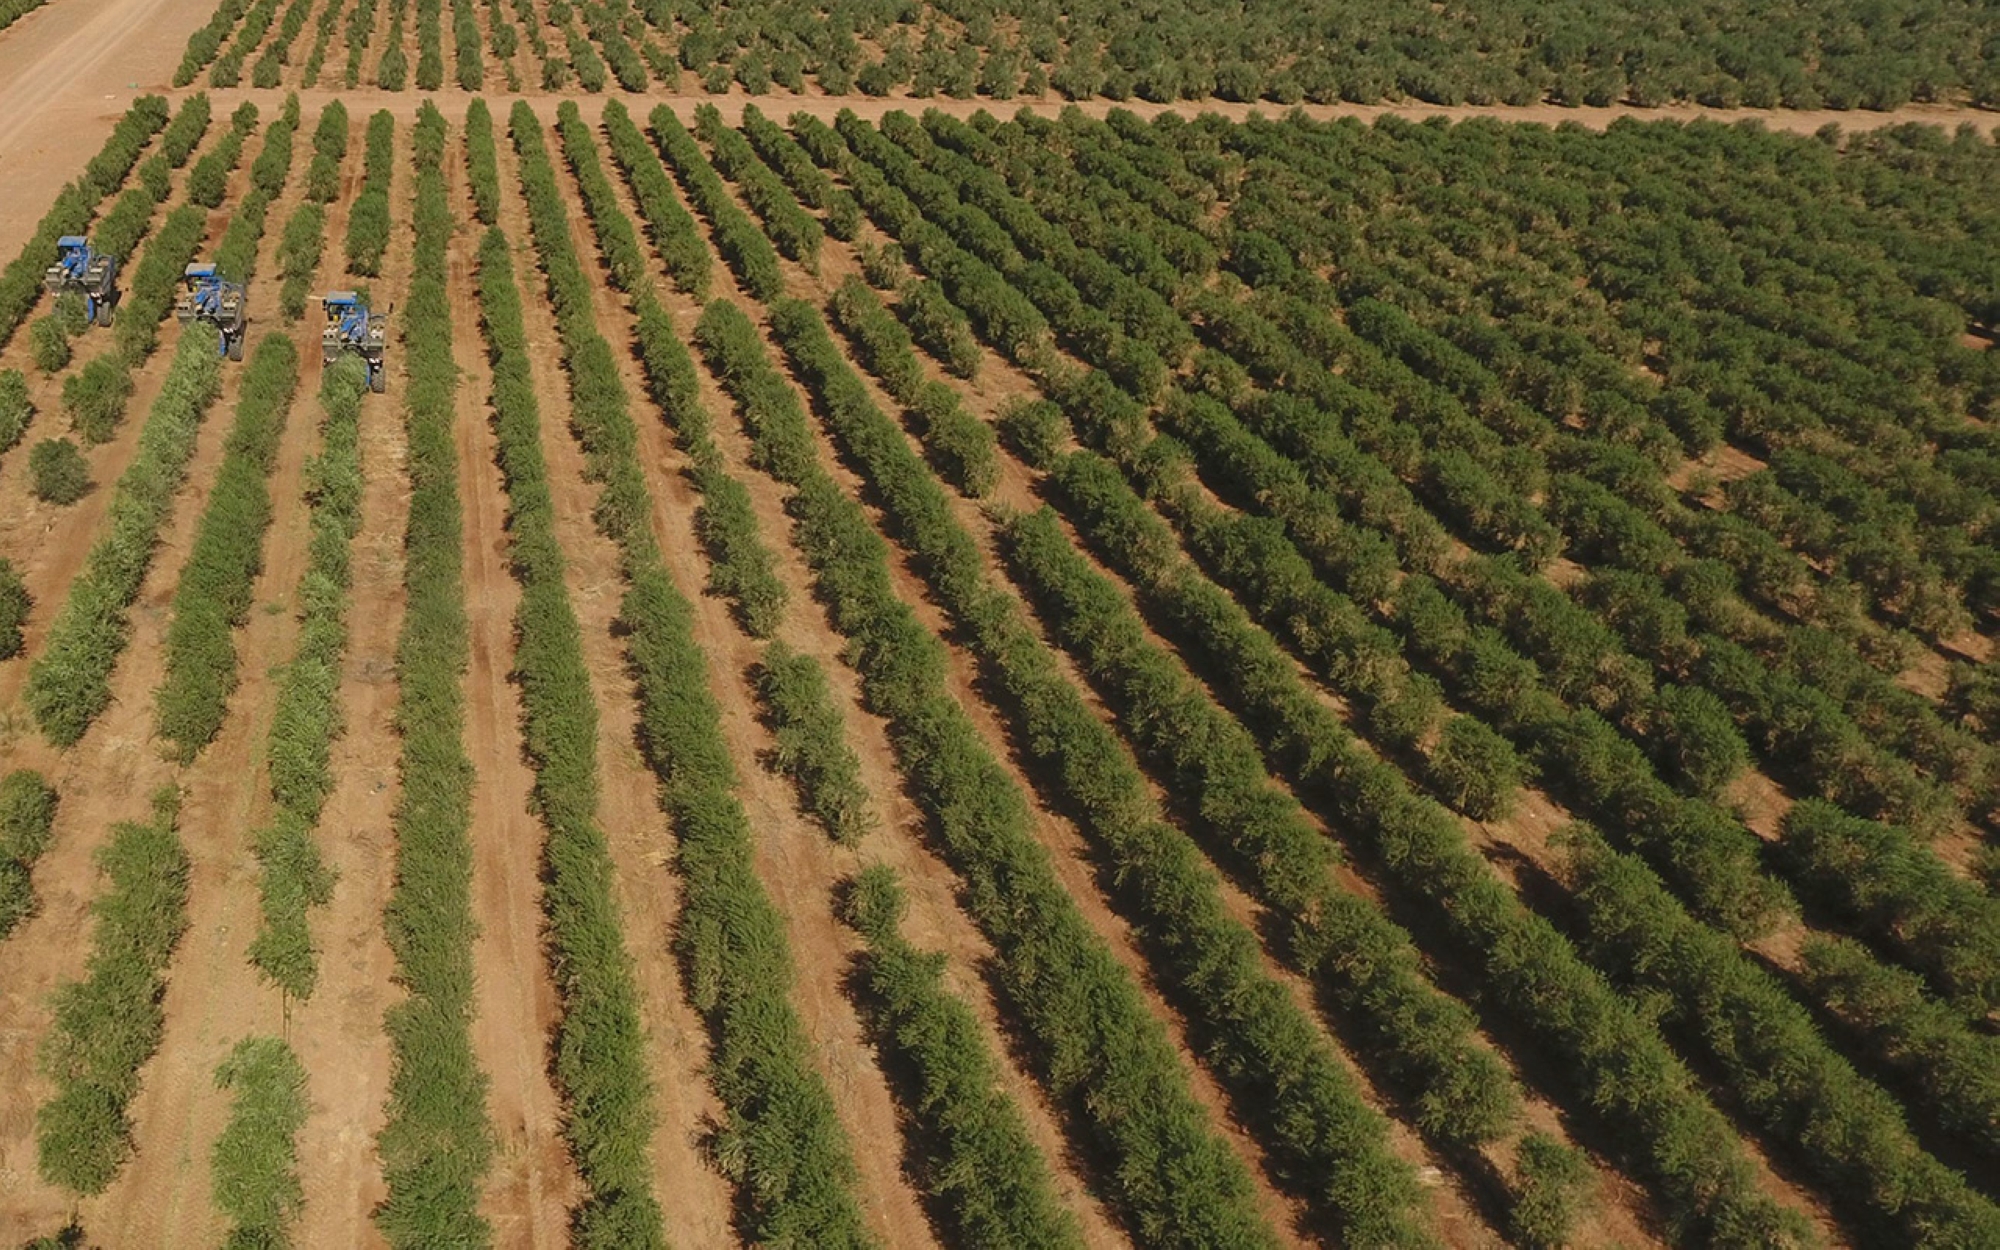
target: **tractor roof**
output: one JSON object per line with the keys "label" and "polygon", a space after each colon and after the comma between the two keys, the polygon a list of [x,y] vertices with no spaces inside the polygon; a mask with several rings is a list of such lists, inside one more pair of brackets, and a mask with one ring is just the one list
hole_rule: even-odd
{"label": "tractor roof", "polygon": [[215,276],[217,270],[213,264],[192,263],[186,266],[184,273],[184,278],[211,278]]}
{"label": "tractor roof", "polygon": [[334,291],[327,294],[324,299],[324,303],[329,306],[348,307],[358,306],[360,302],[357,294],[352,291]]}
{"label": "tractor roof", "polygon": [[87,246],[85,236],[67,235],[60,237],[57,241],[57,246],[62,249],[83,248]]}

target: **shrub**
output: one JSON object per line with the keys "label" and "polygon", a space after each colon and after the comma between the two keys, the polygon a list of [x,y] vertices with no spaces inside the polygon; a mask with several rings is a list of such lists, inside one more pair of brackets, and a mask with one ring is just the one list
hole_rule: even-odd
{"label": "shrub", "polygon": [[[170,313],[186,266],[200,245],[207,225],[207,213],[196,205],[181,205],[172,211],[148,245],[122,298],[113,333],[119,354],[130,369],[143,364],[157,346],[160,322]],[[201,338],[212,351],[214,343],[203,335],[186,335],[186,342]]]}
{"label": "shrub", "polygon": [[34,601],[19,572],[10,561],[0,557],[0,659],[12,658],[21,652],[23,645],[23,629]]}
{"label": "shrub", "polygon": [[605,104],[603,122],[610,153],[630,187],[654,247],[667,267],[677,289],[699,301],[707,299],[711,261],[708,245],[696,223],[681,203],[667,174],[622,103],[613,99]]}
{"label": "shrub", "polygon": [[17,445],[36,411],[30,399],[25,375],[17,369],[0,370],[0,453]]}
{"label": "shrub", "polygon": [[32,356],[36,366],[45,373],[53,374],[65,368],[71,360],[70,332],[60,313],[50,313],[36,319],[30,326]]}
{"label": "shrub", "polygon": [[776,743],[768,761],[775,770],[791,779],[798,791],[802,807],[836,842],[855,843],[876,824],[865,786],[860,779],[858,758],[847,744],[842,717],[832,701],[824,671],[812,656],[794,652],[782,643],[774,641],[751,672],[753,686]]}
{"label": "shrub", "polygon": [[[117,188],[131,170],[148,140],[168,124],[168,108],[163,98],[149,95],[136,99],[116,125],[102,148],[91,158],[79,180],[64,187],[16,258],[0,274],[0,346],[4,346],[43,298],[42,277],[45,268],[56,260],[56,240],[63,235],[84,232],[101,201]],[[199,100],[205,111],[207,99],[199,94],[182,107],[185,114]]]}
{"label": "shrub", "polygon": [[468,174],[477,221],[491,227],[496,222],[500,195],[500,184],[491,112],[483,99],[474,99],[468,107],[465,121],[464,136]]}
{"label": "shrub", "polygon": [[233,1222],[227,1246],[282,1246],[290,1243],[290,1231],[304,1205],[304,1190],[297,1171],[296,1135],[307,1119],[306,1071],[290,1047],[276,1037],[245,1037],[215,1071],[217,1087],[235,1091],[230,1117],[211,1149],[211,1182],[216,1206]]}
{"label": "shrub", "polygon": [[109,441],[122,423],[127,403],[134,390],[134,380],[122,357],[114,353],[93,358],[76,374],[65,380],[62,392],[62,402],[72,428],[86,444],[96,445]]}
{"label": "shrub", "polygon": [[276,809],[270,824],[252,836],[259,863],[260,925],[250,948],[250,960],[266,979],[294,998],[309,998],[316,983],[317,964],[306,917],[308,908],[329,902],[333,883],[312,837],[323,803],[332,787],[329,748],[342,729],[338,690],[346,639],[347,590],[351,576],[351,541],[360,524],[361,492],[359,417],[366,380],[363,363],[349,356],[324,369],[318,400],[321,413],[321,450],[307,468],[308,539],[306,568],[296,594],[301,605],[298,643],[280,675],[267,749],[271,795]]}
{"label": "shrub", "polygon": [[[572,417],[594,470],[606,482],[594,516],[619,546],[629,587],[621,611],[640,697],[642,750],[663,784],[666,805],[679,839],[679,866],[687,884],[677,942],[690,1002],[703,1014],[712,1038],[711,1080],[727,1117],[713,1146],[738,1187],[742,1225],[750,1239],[845,1244],[863,1239],[861,1216],[852,1192],[853,1166],[829,1095],[811,1063],[802,1028],[789,1004],[790,963],[781,921],[750,866],[748,819],[733,792],[735,778],[705,675],[706,662],[691,633],[691,609],[674,588],[651,541],[647,487],[630,452],[635,434],[611,350],[594,325],[589,283],[572,249],[567,216],[532,110],[523,102],[514,107],[512,126],[535,243],[557,312],[572,393]],[[620,1196],[601,1187],[634,1160],[627,1146],[592,1159],[601,1200]],[[571,1127],[586,1143],[632,1109],[614,1101]],[[571,1020],[578,1044],[615,1058],[615,1037],[591,1043],[583,1020]],[[603,959],[572,961],[579,973],[600,977],[612,969]],[[576,881],[579,903],[603,889],[601,876]],[[489,241],[489,250],[505,260],[505,242]],[[590,909],[608,923],[609,907]],[[567,1075],[590,1076],[581,1064]]]}
{"label": "shrub", "polygon": [[345,245],[347,265],[351,273],[372,277],[379,276],[381,263],[390,235],[390,194],[394,160],[394,119],[387,110],[380,110],[370,118],[367,132],[362,189],[351,208]]}
{"label": "shrub", "polygon": [[33,914],[35,903],[30,871],[49,842],[59,796],[38,771],[18,768],[0,780],[0,940],[4,940],[21,921]]}
{"label": "shrub", "polygon": [[1503,820],[1517,800],[1524,767],[1509,741],[1485,723],[1468,716],[1452,716],[1445,721],[1440,740],[1426,758],[1427,781],[1448,805],[1477,821]]}
{"label": "shrub", "polygon": [[1536,1250],[1557,1250],[1571,1244],[1574,1224],[1581,1214],[1591,1168],[1582,1153],[1541,1132],[1527,1134],[1518,1145],[1513,1205],[1509,1213],[1510,1232],[1516,1244]]}
{"label": "shrub", "polygon": [[65,505],[75,502],[86,494],[92,485],[88,463],[74,443],[66,439],[44,439],[35,445],[29,458],[33,493],[44,502]]}
{"label": "shrub", "polygon": [[654,140],[668,165],[672,167],[698,211],[711,224],[715,248],[752,296],[767,303],[781,297],[783,286],[782,271],[770,240],[735,203],[694,140],[667,105],[659,105],[649,115]]}
{"label": "shrub", "polygon": [[347,151],[349,139],[348,115],[340,100],[334,100],[324,108],[316,125],[313,141],[314,153],[307,175],[307,199],[313,203],[322,204],[332,202],[340,194],[340,169]]}

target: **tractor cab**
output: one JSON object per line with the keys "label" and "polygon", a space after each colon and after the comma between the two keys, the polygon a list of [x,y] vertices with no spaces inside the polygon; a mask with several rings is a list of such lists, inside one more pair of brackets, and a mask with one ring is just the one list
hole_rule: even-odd
{"label": "tractor cab", "polygon": [[322,365],[332,365],[345,353],[352,352],[361,358],[367,368],[367,380],[370,391],[381,394],[386,388],[385,354],[386,344],[386,323],[354,291],[333,291],[324,296],[325,322],[322,334]]}
{"label": "tractor cab", "polygon": [[183,324],[206,323],[217,332],[219,354],[231,360],[241,360],[247,322],[245,289],[242,284],[231,282],[221,277],[213,264],[191,263],[184,268],[181,291],[176,299],[175,316]]}
{"label": "tractor cab", "polygon": [[118,266],[117,258],[93,250],[83,236],[71,235],[57,239],[58,261],[44,271],[44,289],[52,295],[77,294],[84,299],[87,321],[100,326],[109,326],[117,296],[115,282]]}

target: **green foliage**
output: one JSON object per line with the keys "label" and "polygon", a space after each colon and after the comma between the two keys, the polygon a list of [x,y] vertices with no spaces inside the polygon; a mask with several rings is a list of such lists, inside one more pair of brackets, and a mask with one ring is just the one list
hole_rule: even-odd
{"label": "green foliage", "polygon": [[346,34],[348,57],[344,77],[344,85],[351,90],[362,83],[362,63],[374,31],[376,0],[356,0],[355,7],[348,19]]}
{"label": "green foliage", "polygon": [[477,221],[490,227],[496,223],[500,196],[500,184],[492,117],[484,99],[473,99],[467,110],[464,133],[468,175]]}
{"label": "green foliage", "polygon": [[214,259],[219,273],[233,280],[247,284],[254,274],[258,248],[264,233],[270,203],[281,193],[288,179],[297,119],[297,96],[292,94],[281,117],[266,131],[264,142],[251,168],[251,188],[236,206]]}
{"label": "green foliage", "polygon": [[1641,863],[1613,852],[1589,831],[1572,833],[1571,880],[1591,950],[1634,992],[1658,993],[1670,1020],[1688,1033],[1702,1055],[1728,1079],[1742,1114],[1774,1135],[1782,1135],[1834,1202],[1857,1226],[1910,1244],[1934,1237],[1947,1244],[1984,1244],[2000,1239],[2000,1209],[1920,1147],[1891,1097],[1856,1073],[1815,1028],[1811,1017],[1760,964],[1742,955],[1731,939],[1692,920]]}
{"label": "green foliage", "polygon": [[18,768],[0,779],[0,940],[4,940],[20,922],[33,913],[35,904],[30,870],[49,842],[58,800],[57,791],[36,771]]}
{"label": "green foliage", "polygon": [[273,513],[267,484],[298,379],[298,355],[290,339],[275,332],[256,345],[245,373],[222,465],[196,529],[193,544],[176,586],[165,639],[164,674],[155,693],[156,731],[182,764],[190,763],[219,730],[238,676],[233,631],[244,622],[251,605],[252,582],[262,566],[263,539]]}
{"label": "green foliage", "polygon": [[394,118],[385,108],[371,116],[367,132],[362,189],[351,207],[345,245],[347,267],[351,273],[372,277],[380,276],[380,266],[390,233],[390,193],[394,162]]}
{"label": "green foliage", "polygon": [[[404,541],[406,609],[396,654],[402,792],[395,812],[396,883],[385,912],[385,930],[407,997],[391,1009],[384,1023],[394,1050],[387,1121],[377,1138],[389,1195],[375,1213],[376,1226],[393,1246],[489,1244],[492,1234],[477,1205],[494,1144],[485,1106],[486,1077],[474,1059],[469,1034],[473,1005],[470,814],[472,769],[463,744],[464,676],[469,650],[461,567],[462,519],[452,427],[457,373],[451,352],[451,304],[445,293],[446,250],[455,222],[445,194],[441,155],[417,167],[415,229],[405,350],[410,370],[404,412],[412,496]],[[442,154],[445,122],[428,101],[417,114],[414,149]]]}
{"label": "green foliage", "polygon": [[66,336],[73,337],[83,332],[90,325],[83,298],[74,292],[64,292],[54,300],[52,315]]}
{"label": "green foliage", "polygon": [[1901,829],[1852,816],[1822,800],[1802,800],[1786,813],[1779,850],[1808,902],[1825,909],[1846,928],[1887,949],[1920,972],[1971,1017],[1983,1016],[2000,1003],[2000,900],[1957,875]]}
{"label": "green foliage", "polygon": [[708,297],[711,261],[707,243],[691,215],[683,208],[667,174],[622,103],[613,99],[605,104],[603,122],[609,150],[632,191],[650,239],[678,290],[701,302]]}
{"label": "green foliage", "polygon": [[910,424],[915,427],[933,464],[944,477],[969,496],[982,496],[990,492],[999,477],[993,428],[966,411],[953,387],[926,379],[907,332],[867,286],[851,276],[836,292],[830,306],[836,322],[855,345],[865,367],[881,380],[886,390],[906,408]]}
{"label": "green foliage", "polygon": [[[1248,1202],[1248,1179],[1214,1135],[1156,1025],[1147,1018],[1132,984],[1089,931],[1030,831],[1025,798],[981,742],[959,704],[944,690],[942,645],[920,625],[890,584],[885,549],[866,514],[821,469],[807,422],[795,396],[766,360],[754,327],[732,304],[711,302],[696,329],[696,342],[734,395],[753,440],[753,461],[790,487],[794,533],[841,632],[850,637],[870,708],[886,715],[914,797],[930,816],[948,859],[972,883],[976,917],[994,945],[1006,994],[1045,1057],[1042,1070],[1058,1100],[1078,1110],[1095,1146],[1115,1158],[1170,1159],[1153,1167],[1117,1169],[1117,1200],[1150,1244],[1260,1244],[1269,1238]],[[809,343],[816,329],[815,360],[839,357],[810,307],[788,302],[779,312],[781,338]],[[852,412],[859,382],[847,373],[847,396],[827,396],[830,413]],[[874,444],[906,447],[892,425]]]}
{"label": "green foliage", "polygon": [[1523,773],[1522,763],[1509,742],[1486,724],[1471,717],[1453,716],[1444,721],[1440,739],[1426,759],[1426,781],[1448,805],[1473,819],[1485,821],[1504,819],[1517,799]]}
{"label": "green foliage", "polygon": [[43,439],[35,445],[30,454],[31,491],[43,502],[65,505],[75,502],[88,492],[92,485],[88,463],[74,443],[67,439]]}
{"label": "green foliage", "polygon": [[782,296],[783,280],[777,254],[768,238],[735,203],[721,179],[702,154],[699,146],[667,105],[659,105],[649,115],[653,137],[663,158],[672,168],[700,214],[710,223],[716,250],[752,297],[768,303]]}
{"label": "green foliage", "polygon": [[944,956],[918,951],[897,932],[905,903],[892,869],[875,864],[847,884],[841,915],[869,944],[862,965],[861,1007],[876,1044],[896,1060],[891,1070],[910,1073],[897,1090],[913,1128],[919,1183],[952,1239],[964,1244],[1071,1247],[1083,1244],[1074,1220],[1057,1200],[1046,1165],[1032,1143],[1018,1107],[1000,1090],[999,1065],[971,1009],[943,986]]}
{"label": "green foliage", "polygon": [[18,369],[0,370],[0,453],[13,448],[24,435],[36,409],[30,400],[26,376]]}
{"label": "green foliage", "polygon": [[416,0],[419,55],[414,77],[415,86],[419,91],[433,92],[442,86],[444,77],[441,25],[442,0]]}
{"label": "green foliage", "polygon": [[134,379],[123,358],[115,353],[92,358],[79,372],[64,380],[62,403],[72,428],[86,444],[95,445],[110,441],[122,423],[127,404],[134,390]]}
{"label": "green foliage", "polygon": [[324,246],[325,228],[325,211],[321,205],[309,202],[296,209],[288,220],[280,237],[277,257],[284,277],[280,295],[281,312],[287,321],[297,320],[303,313],[309,288],[317,272]]}
{"label": "green foliage", "polygon": [[10,561],[0,558],[0,659],[12,658],[20,653],[23,646],[22,630],[34,601],[19,572]]}
{"label": "green foliage", "polygon": [[[170,314],[186,267],[200,245],[206,228],[207,213],[199,207],[189,204],[174,208],[148,245],[122,298],[114,332],[117,349],[128,367],[135,368],[144,363],[157,345],[160,322]],[[184,341],[200,340],[213,352],[213,340],[202,334],[183,335]]]}
{"label": "green foliage", "polygon": [[1579,1151],[1546,1134],[1536,1132],[1523,1137],[1517,1149],[1514,1203],[1509,1213],[1510,1231],[1515,1244],[1535,1250],[1558,1250],[1572,1243],[1574,1225],[1583,1212],[1590,1175],[1589,1163]]}
{"label": "green foliage", "polygon": [[456,83],[461,90],[477,92],[484,86],[484,74],[480,32],[473,0],[453,0],[453,36]]}
{"label": "green foliage", "polygon": [[220,206],[227,189],[228,176],[239,163],[244,142],[256,125],[258,111],[254,103],[246,101],[236,112],[232,119],[232,127],[214,147],[195,163],[188,176],[186,194],[190,202],[212,209]]}
{"label": "green foliage", "polygon": [[349,135],[348,113],[340,100],[333,100],[323,110],[316,124],[313,141],[314,155],[308,171],[306,193],[308,200],[316,204],[330,203],[340,194],[340,169],[348,149]]}
{"label": "green foliage", "polygon": [[30,326],[32,358],[37,368],[48,374],[59,372],[69,364],[72,352],[70,341],[71,332],[60,312],[53,312],[36,319]]}
{"label": "green foliage", "polygon": [[99,537],[52,624],[43,649],[30,667],[24,698],[44,734],[57,746],[73,745],[110,700],[109,674],[130,635],[127,611],[150,566],[160,526],[165,522],[194,450],[194,434],[219,388],[219,365],[210,344],[198,336],[185,338],[141,431],[133,460],[119,480]]}
{"label": "green foliage", "polygon": [[573,104],[566,102],[559,110],[558,129],[564,152],[575,176],[614,286],[629,293],[637,314],[641,353],[651,390],[692,461],[687,476],[703,497],[695,517],[695,529],[710,557],[709,591],[729,600],[740,623],[754,636],[767,637],[778,627],[788,595],[774,570],[774,559],[761,540],[751,499],[743,486],[725,471],[694,392],[692,363],[651,290],[649,263],[603,169],[590,136]]}
{"label": "green foliage", "polygon": [[1803,979],[1810,992],[1860,1041],[1870,1057],[1901,1078],[1914,1097],[1941,1124],[1981,1150],[1990,1152],[2000,1145],[2000,1041],[1968,1024],[1963,1014],[1929,997],[1920,975],[1877,962],[1861,945],[1844,938],[1810,940],[1803,951]]}
{"label": "green foliage", "polygon": [[345,621],[351,577],[351,542],[360,525],[361,487],[359,419],[366,382],[363,363],[349,356],[324,369],[318,400],[321,416],[321,449],[306,467],[308,518],[307,564],[297,590],[299,633],[293,656],[280,673],[267,751],[274,816],[252,839],[259,862],[260,925],[250,948],[250,959],[263,976],[292,997],[309,998],[316,983],[317,963],[307,922],[307,910],[330,900],[333,881],[312,837],[324,801],[332,788],[329,748],[343,727],[338,690],[347,637]]}
{"label": "green foliage", "polygon": [[812,272],[817,272],[818,250],[825,232],[818,221],[802,209],[797,198],[778,175],[766,164],[742,135],[726,126],[713,104],[702,103],[695,108],[696,133],[708,144],[715,167],[734,184],[763,222],[768,235],[785,257],[800,263]]}
{"label": "green foliage", "polygon": [[253,0],[227,49],[216,60],[210,71],[209,79],[210,85],[223,88],[237,87],[240,83],[243,59],[260,43],[276,16],[278,0]]}
{"label": "green foliage", "polygon": [[1720,793],[1748,762],[1748,749],[1725,704],[1711,692],[1700,687],[1661,684],[1656,693],[1652,711],[1658,718],[1652,738],[1655,758],[1684,789],[1697,796],[1712,797]]}
{"label": "green foliage", "polygon": [[289,0],[285,7],[279,33],[265,48],[253,68],[252,85],[262,89],[278,87],[282,67],[289,63],[291,46],[303,29],[313,6],[313,0]]}
{"label": "green foliage", "polygon": [[222,47],[223,41],[249,7],[251,0],[220,0],[207,23],[197,29],[189,37],[183,57],[173,76],[173,86],[177,88],[188,86],[216,58]]}
{"label": "green foliage", "polygon": [[328,0],[320,9],[313,45],[302,70],[301,86],[308,90],[318,85],[326,54],[332,35],[338,24],[346,0]]}
{"label": "green foliage", "polygon": [[289,1046],[278,1038],[258,1036],[242,1039],[215,1071],[217,1087],[234,1091],[230,1117],[211,1149],[211,1179],[215,1206],[233,1221],[226,1248],[285,1247],[305,1200],[297,1168],[296,1134],[307,1118],[306,1070]]}
{"label": "green foliage", "polygon": [[757,153],[784,181],[801,203],[822,213],[826,232],[840,240],[853,240],[858,232],[861,211],[852,195],[833,184],[801,146],[753,105],[745,104],[742,116],[742,132]]}
{"label": "green foliage", "polygon": [[62,986],[54,997],[54,1022],[40,1049],[40,1064],[56,1091],[38,1110],[36,1118],[37,1167],[41,1178],[81,1196],[93,1196],[106,1190],[134,1148],[126,1109],[138,1089],[140,1068],[157,1047],[163,1026],[163,979],[170,957],[187,923],[188,858],[175,830],[180,796],[169,787],[153,796],[151,821],[118,823],[96,858],[107,888],[91,905],[95,920],[85,978]]}
{"label": "green foliage", "polygon": [[834,705],[824,671],[812,656],[795,652],[780,642],[773,642],[752,671],[753,687],[776,742],[768,764],[794,782],[803,809],[838,843],[856,843],[877,823],[865,787],[860,779],[858,758],[847,744],[842,716]]}
{"label": "green foliage", "polygon": [[[748,1240],[855,1246],[869,1241],[852,1191],[854,1168],[830,1098],[812,1064],[804,1033],[788,1001],[791,972],[782,923],[751,866],[751,834],[706,677],[706,659],[691,635],[691,608],[673,587],[651,538],[647,486],[630,451],[636,435],[611,351],[595,327],[590,285],[571,245],[567,214],[532,110],[524,102],[515,106],[512,125],[534,237],[562,332],[574,423],[594,474],[605,483],[595,514],[598,526],[619,544],[628,588],[621,612],[639,693],[642,751],[664,786],[664,801],[678,836],[678,862],[687,887],[676,943],[690,1000],[708,1023],[712,1041],[710,1078],[725,1114],[714,1148],[738,1188],[741,1232]],[[570,1017],[565,1035],[588,1040],[587,1022]],[[603,1163],[631,1158],[607,1149]],[[566,1081],[588,1071],[567,1067]]]}

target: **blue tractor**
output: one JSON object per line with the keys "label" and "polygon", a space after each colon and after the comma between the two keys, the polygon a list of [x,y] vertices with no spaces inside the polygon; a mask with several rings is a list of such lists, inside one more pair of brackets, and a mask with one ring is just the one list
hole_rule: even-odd
{"label": "blue tractor", "polygon": [[205,323],[213,327],[218,336],[218,354],[234,361],[242,360],[247,321],[245,289],[242,284],[228,281],[219,276],[213,264],[189,264],[184,271],[182,290],[176,298],[175,316],[184,325]]}
{"label": "blue tractor", "polygon": [[380,394],[387,388],[384,358],[386,343],[386,323],[384,317],[372,313],[368,305],[354,291],[334,291],[324,297],[326,321],[322,336],[322,357],[324,365],[332,365],[343,353],[354,352],[366,363],[369,391]]}
{"label": "blue tractor", "polygon": [[109,326],[117,296],[115,283],[118,267],[118,258],[91,249],[84,237],[71,235],[58,238],[59,261],[45,270],[44,287],[50,293],[58,296],[73,292],[83,297],[88,321],[100,326]]}

